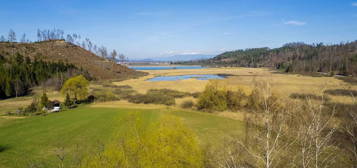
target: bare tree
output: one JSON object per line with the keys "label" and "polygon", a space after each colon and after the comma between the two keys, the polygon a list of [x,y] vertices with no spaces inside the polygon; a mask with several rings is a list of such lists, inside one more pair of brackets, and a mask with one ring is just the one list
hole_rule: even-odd
{"label": "bare tree", "polygon": [[93,45],[89,38],[86,38],[85,40],[87,45],[87,48],[90,52],[92,49]]}
{"label": "bare tree", "polygon": [[111,60],[114,62],[116,62],[117,53],[116,50],[113,50],[111,53]]}
{"label": "bare tree", "polygon": [[302,116],[301,114],[301,120],[302,124],[300,126],[298,135],[300,138],[299,142],[301,159],[299,159],[301,163],[301,167],[306,168],[313,167],[317,168],[324,167],[328,167],[333,162],[334,158],[334,152],[330,150],[327,154],[328,149],[331,149],[330,141],[332,136],[335,131],[335,128],[329,128],[330,121],[332,118],[334,113],[334,109],[331,115],[327,116],[323,113],[323,103],[317,103],[307,99],[307,103],[300,112],[306,111]]}
{"label": "bare tree", "polygon": [[[349,119],[345,119],[345,120],[342,127],[343,129],[344,134],[347,135],[347,139],[349,143],[346,143],[347,146],[345,147],[349,153],[351,162],[352,162],[353,168],[357,168],[357,114],[352,112],[354,111],[353,110],[349,112]],[[355,105],[356,105],[356,101],[355,98],[353,94],[351,94],[352,97]]]}
{"label": "bare tree", "polygon": [[21,38],[20,42],[23,43],[29,42],[28,41],[26,38],[26,34],[24,33]]}
{"label": "bare tree", "polygon": [[37,35],[38,41],[42,41],[42,34],[40,29],[37,30]]}
{"label": "bare tree", "polygon": [[249,141],[244,143],[239,141],[240,147],[241,148],[246,151],[247,154],[254,160],[254,164],[258,167],[270,168],[275,167],[280,164],[281,153],[286,150],[286,148],[294,142],[286,143],[282,141],[282,137],[286,136],[285,122],[286,118],[286,109],[282,108],[279,102],[276,98],[272,93],[270,84],[266,82],[256,84],[255,88],[257,93],[255,99],[259,105],[259,107],[255,113],[254,111],[254,119],[250,121],[253,122],[252,127],[255,126],[251,131]]}
{"label": "bare tree", "polygon": [[74,43],[74,39],[73,39],[72,35],[68,34],[66,38],[66,41],[73,44]]}
{"label": "bare tree", "polygon": [[112,57],[110,58],[112,61],[112,69],[114,69],[114,67],[117,63],[116,59],[117,55],[117,53],[115,49],[111,52],[110,56]]}
{"label": "bare tree", "polygon": [[6,40],[4,36],[2,35],[1,34],[0,41],[1,42],[6,42]]}
{"label": "bare tree", "polygon": [[98,55],[104,58],[107,58],[108,56],[107,48],[103,46],[99,48],[98,49]]}
{"label": "bare tree", "polygon": [[119,58],[120,62],[123,63],[124,63],[126,58],[125,55],[121,54],[120,53]]}
{"label": "bare tree", "polygon": [[16,34],[11,28],[8,35],[8,41],[11,42],[16,42]]}

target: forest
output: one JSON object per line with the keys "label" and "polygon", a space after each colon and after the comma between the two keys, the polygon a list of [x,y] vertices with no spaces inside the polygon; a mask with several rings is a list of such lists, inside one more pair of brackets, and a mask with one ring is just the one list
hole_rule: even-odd
{"label": "forest", "polygon": [[192,62],[183,62],[186,64],[201,64],[211,66],[223,66],[246,67],[272,67],[286,72],[301,73],[321,73],[329,75],[357,76],[357,41],[332,45],[325,45],[322,43],[309,45],[304,43],[296,42],[298,43],[289,43],[279,48],[269,49],[271,48],[253,48],[249,49],[232,51],[223,53],[211,59]]}
{"label": "forest", "polygon": [[46,81],[49,82],[48,79],[52,78],[56,78],[56,80],[52,80],[53,85],[60,85],[71,73],[80,72],[74,65],[62,62],[46,62],[40,59],[36,59],[32,60],[28,57],[25,57],[18,53],[13,56],[8,58],[4,56],[0,55],[0,93],[0,98],[5,98],[22,96],[28,94],[30,90],[30,88],[39,85],[44,85]]}

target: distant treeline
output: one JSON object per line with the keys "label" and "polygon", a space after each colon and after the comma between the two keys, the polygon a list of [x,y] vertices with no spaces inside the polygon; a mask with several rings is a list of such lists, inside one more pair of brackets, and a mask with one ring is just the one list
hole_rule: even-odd
{"label": "distant treeline", "polygon": [[227,52],[219,55],[211,59],[191,62],[183,62],[186,64],[200,64],[214,66],[228,66],[251,67],[273,67],[287,72],[304,73],[313,73],[317,72],[326,73],[332,75],[336,74],[341,75],[348,75],[357,76],[357,41],[353,42],[333,45],[316,44],[310,45],[302,43],[291,43],[287,44],[282,47],[274,49],[266,48],[257,48]]}
{"label": "distant treeline", "polygon": [[69,75],[65,74],[70,71],[80,71],[72,64],[61,62],[46,62],[36,58],[32,61],[29,57],[25,57],[17,53],[12,56],[7,56],[7,57],[0,55],[0,98],[5,98],[21,96],[25,95],[29,92],[31,87],[43,84],[48,81],[49,78],[57,77],[56,82],[60,82]]}

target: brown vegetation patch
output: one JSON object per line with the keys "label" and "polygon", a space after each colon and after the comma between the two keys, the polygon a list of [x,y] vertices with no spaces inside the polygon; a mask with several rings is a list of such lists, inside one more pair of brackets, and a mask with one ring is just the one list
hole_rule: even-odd
{"label": "brown vegetation patch", "polygon": [[330,99],[329,97],[325,96],[321,96],[313,94],[299,93],[292,93],[291,95],[290,93],[290,98],[295,99],[299,99],[304,100],[308,99],[315,100],[320,100],[329,101]]}
{"label": "brown vegetation patch", "polygon": [[325,93],[328,94],[338,96],[357,96],[357,90],[340,89],[339,89],[329,89],[331,90],[326,90]]}

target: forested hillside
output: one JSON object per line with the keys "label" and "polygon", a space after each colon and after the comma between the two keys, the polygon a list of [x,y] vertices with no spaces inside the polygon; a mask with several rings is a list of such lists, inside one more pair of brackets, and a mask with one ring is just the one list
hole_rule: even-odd
{"label": "forested hillside", "polygon": [[354,42],[332,45],[317,44],[309,45],[302,43],[291,43],[287,44],[282,47],[274,49],[264,48],[256,48],[226,52],[211,59],[195,62],[196,63],[220,66],[231,66],[254,67],[272,67],[283,70],[287,72],[305,73],[318,72],[333,74],[357,76],[357,41]]}
{"label": "forested hillside", "polygon": [[125,58],[122,54],[118,54],[114,49],[110,54],[105,47],[98,47],[87,38],[84,41],[80,42],[81,37],[76,34],[68,34],[65,41],[63,30],[55,29],[53,30],[37,30],[38,41],[32,42],[26,38],[25,33],[20,40],[17,40],[15,31],[10,30],[7,39],[3,36],[0,37],[0,98],[6,98],[25,95],[29,92],[31,87],[40,85],[47,86],[53,86],[59,89],[65,80],[74,75],[82,74],[89,79],[109,79],[122,80],[145,75],[145,73],[136,71],[116,63],[117,56],[120,58]]}
{"label": "forested hillside", "polygon": [[49,41],[45,41],[30,43],[22,43],[0,42],[0,54],[6,57],[10,57],[16,53],[18,53],[24,56],[29,57],[32,59],[36,58],[41,59],[45,61],[60,61],[73,64],[78,68],[82,68],[87,71],[96,79],[119,79],[121,80],[142,75],[144,74],[115,63],[114,62],[102,57],[100,57],[91,52],[76,45],[62,40],[51,40]]}
{"label": "forested hillside", "polygon": [[40,59],[34,58],[36,59],[32,60],[28,57],[23,57],[21,54],[17,53],[13,56],[7,58],[1,55],[0,56],[0,98],[4,98],[21,96],[25,95],[29,92],[31,87],[36,86],[41,84],[45,85],[45,83],[50,84],[54,86],[60,87],[63,81],[70,76],[77,74],[83,74],[90,78],[90,76],[84,71],[77,68],[72,64],[65,63],[60,61],[58,62],[46,62]]}

